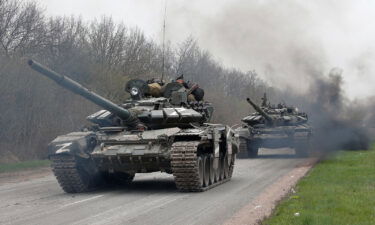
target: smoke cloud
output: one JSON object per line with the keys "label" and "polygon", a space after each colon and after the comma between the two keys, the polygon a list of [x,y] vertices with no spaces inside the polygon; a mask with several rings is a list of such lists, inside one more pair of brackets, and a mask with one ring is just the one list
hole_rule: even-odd
{"label": "smoke cloud", "polygon": [[[275,87],[290,88],[299,93],[307,93],[312,80],[311,75],[306,73],[305,65],[307,60],[321,74],[325,74],[333,67],[338,66],[344,70],[343,79],[343,84],[349,98],[368,97],[375,94],[370,84],[375,82],[375,76],[372,75],[375,68],[375,57],[374,50],[375,28],[369,25],[375,18],[375,2],[366,0],[355,1],[321,0],[310,2],[294,0],[285,1],[267,0],[250,1],[244,0],[236,0],[232,1],[205,1],[205,4],[200,4],[201,1],[191,1],[187,4],[177,1],[168,1],[167,30],[167,37],[173,40],[180,40],[191,34],[198,39],[199,44],[223,60],[224,64],[230,67],[239,67],[243,70],[250,70],[254,69],[266,80]],[[297,53],[299,58],[294,57]]]}
{"label": "smoke cloud", "polygon": [[315,138],[322,149],[351,148],[366,148],[368,144],[367,128],[374,127],[374,114],[375,106],[374,102],[375,64],[375,28],[369,25],[375,18],[375,2],[366,0],[358,1],[321,0],[312,2],[292,0],[286,1],[267,0],[257,1],[236,0],[223,2],[211,1],[211,9],[208,13],[195,1],[187,5],[180,2],[169,3],[168,18],[174,18],[167,21],[168,32],[167,36],[172,39],[179,39],[186,33],[174,31],[187,28],[202,46],[221,58],[226,66],[232,67],[239,67],[243,70],[255,69],[264,80],[274,87],[280,90],[283,99],[299,106],[310,114],[310,118],[315,129]]}
{"label": "smoke cloud", "polygon": [[369,111],[367,107],[362,107],[358,102],[347,100],[342,89],[343,77],[342,75],[343,71],[341,68],[334,68],[329,71],[328,77],[323,77],[314,80],[308,95],[297,96],[298,99],[311,115],[311,123],[314,128],[314,149],[318,151],[330,151],[338,149],[367,149],[369,146],[369,138],[366,115]]}

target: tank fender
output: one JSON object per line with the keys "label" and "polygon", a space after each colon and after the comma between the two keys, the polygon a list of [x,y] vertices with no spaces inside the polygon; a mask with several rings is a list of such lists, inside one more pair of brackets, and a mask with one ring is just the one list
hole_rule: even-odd
{"label": "tank fender", "polygon": [[48,146],[48,155],[50,156],[54,155],[65,154],[76,155],[83,158],[90,158],[89,151],[95,147],[96,143],[96,135],[92,132],[73,132],[68,134],[59,136],[52,141]]}

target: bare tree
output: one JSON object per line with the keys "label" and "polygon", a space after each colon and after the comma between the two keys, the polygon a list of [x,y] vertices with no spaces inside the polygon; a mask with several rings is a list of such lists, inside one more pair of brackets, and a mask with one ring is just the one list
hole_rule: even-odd
{"label": "bare tree", "polygon": [[3,53],[9,57],[17,53],[24,54],[35,51],[43,42],[43,29],[44,27],[42,11],[37,6],[35,2],[22,3],[22,1],[18,1],[2,0],[0,3],[0,42]]}
{"label": "bare tree", "polygon": [[46,25],[47,29],[46,34],[45,49],[45,53],[51,61],[51,63],[57,63],[56,59],[57,60],[68,60],[83,51],[87,44],[87,30],[81,18],[67,17],[57,17],[53,18],[49,18],[49,19]]}
{"label": "bare tree", "polygon": [[125,49],[124,49],[127,38],[126,34],[128,29],[122,24],[116,26],[113,21],[111,17],[102,17],[101,21],[94,21],[91,25],[90,29],[89,36],[90,49],[91,55],[95,61],[103,65],[105,65],[111,68],[118,65],[122,62],[125,53]]}
{"label": "bare tree", "polygon": [[127,95],[123,89],[126,81],[133,78],[141,78],[146,79],[160,76],[163,56],[164,57],[166,78],[172,78],[183,73],[187,79],[198,83],[205,89],[206,99],[215,105],[214,121],[230,124],[237,122],[248,112],[249,108],[245,101],[246,96],[261,96],[265,90],[273,90],[252,71],[245,73],[239,70],[224,68],[208,51],[202,50],[192,36],[175,48],[169,42],[165,47],[164,55],[161,46],[151,39],[146,37],[140,29],[127,27],[123,24],[117,24],[109,17],[103,17],[90,23],[83,22],[81,18],[71,17],[45,17],[43,12],[35,2],[27,2],[20,0],[0,0],[0,103],[1,107],[0,128],[0,159],[8,160],[42,158],[46,156],[45,147],[51,139],[60,134],[78,129],[84,122],[86,115],[98,109],[95,105],[55,85],[50,81],[33,73],[25,63],[24,57],[36,58],[59,72],[69,76],[113,101],[120,103]]}

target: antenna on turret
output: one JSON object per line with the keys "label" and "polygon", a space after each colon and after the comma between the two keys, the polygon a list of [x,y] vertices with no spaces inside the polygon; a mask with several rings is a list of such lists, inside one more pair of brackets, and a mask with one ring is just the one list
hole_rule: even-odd
{"label": "antenna on turret", "polygon": [[166,16],[167,4],[167,0],[165,0],[164,16],[163,23],[163,35],[162,40],[163,38],[162,47],[162,72],[161,81],[163,84],[164,80],[163,82],[164,76],[165,60],[165,38],[166,22]]}

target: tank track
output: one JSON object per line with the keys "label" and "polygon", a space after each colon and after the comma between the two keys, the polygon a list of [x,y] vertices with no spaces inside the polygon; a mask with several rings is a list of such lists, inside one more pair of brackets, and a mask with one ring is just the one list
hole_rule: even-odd
{"label": "tank track", "polygon": [[248,158],[248,146],[247,139],[243,138],[240,137],[239,140],[239,149],[238,158]]}
{"label": "tank track", "polygon": [[[64,191],[68,193],[75,193],[84,192],[88,191],[90,187],[89,184],[89,180],[84,180],[84,176],[80,170],[77,166],[77,161],[75,157],[71,155],[55,155],[51,157],[52,162],[51,166],[54,174],[59,184]],[[86,179],[90,179],[88,176]]]}
{"label": "tank track", "polygon": [[198,156],[197,155],[197,148],[200,142],[187,141],[185,142],[177,142],[172,145],[171,154],[171,165],[173,174],[175,178],[175,182],[177,187],[180,191],[187,192],[200,192],[205,191],[221,184],[230,180],[233,172],[234,164],[231,163],[229,167],[229,173],[228,177],[215,183],[205,187],[201,186],[199,174],[199,169],[197,163]]}
{"label": "tank track", "polygon": [[239,151],[242,152],[246,152],[248,151],[247,144],[247,139],[243,138],[239,138]]}

